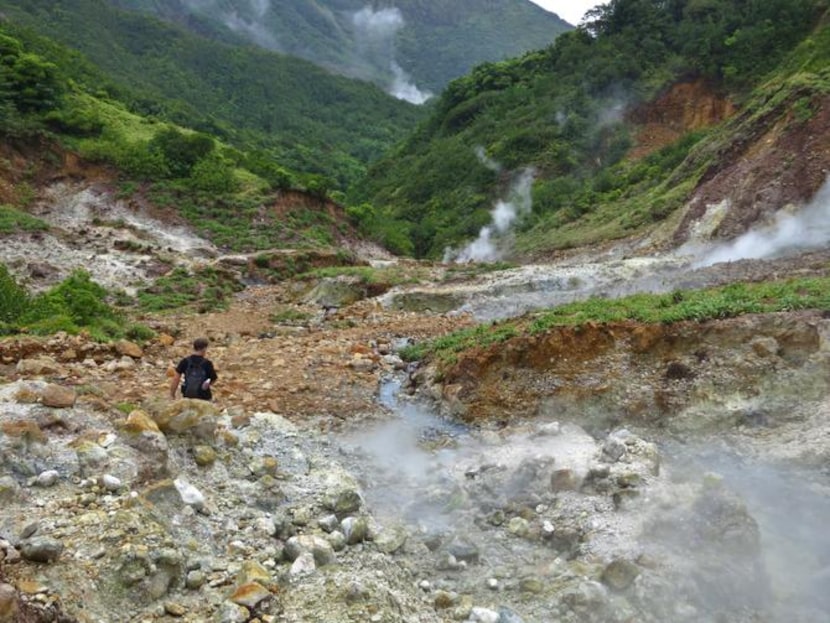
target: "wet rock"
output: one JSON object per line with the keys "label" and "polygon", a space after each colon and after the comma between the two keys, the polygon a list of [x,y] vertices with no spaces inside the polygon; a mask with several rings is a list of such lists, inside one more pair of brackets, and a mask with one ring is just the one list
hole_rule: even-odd
{"label": "wet rock", "polygon": [[458,601],[458,595],[449,591],[441,590],[437,590],[434,595],[433,600],[434,607],[438,610],[446,610],[456,605]]}
{"label": "wet rock", "polygon": [[330,514],[318,519],[318,524],[321,529],[326,532],[331,533],[339,527],[340,523],[336,515]]}
{"label": "wet rock", "polygon": [[499,607],[499,623],[524,623],[523,619],[515,612],[506,606]]}
{"label": "wet rock", "polygon": [[522,517],[514,517],[509,520],[507,528],[510,533],[519,537],[527,537],[530,533],[530,523]]}
{"label": "wet rock", "polygon": [[263,565],[256,561],[244,561],[241,569],[236,577],[238,585],[242,585],[254,582],[266,583],[270,581],[271,577],[270,573]]}
{"label": "wet rock", "polygon": [[20,540],[28,539],[34,535],[38,530],[40,526],[39,522],[33,521],[24,527],[20,534]]}
{"label": "wet rock", "polygon": [[409,537],[408,532],[404,526],[395,525],[384,529],[378,534],[374,536],[373,541],[378,550],[386,554],[392,554],[404,547]]}
{"label": "wet rock", "polygon": [[551,437],[560,435],[562,431],[560,423],[557,420],[552,422],[548,422],[538,425],[535,432],[535,436],[542,437]]}
{"label": "wet rock", "polygon": [[347,544],[354,545],[365,541],[369,539],[369,524],[365,517],[346,517],[341,523],[341,527],[346,539]]}
{"label": "wet rock", "polygon": [[327,535],[327,539],[331,545],[335,552],[342,551],[347,545],[346,535],[342,532],[338,530],[334,530],[334,531]]}
{"label": "wet rock", "polygon": [[44,537],[34,537],[21,543],[20,548],[20,552],[23,558],[30,561],[44,563],[53,562],[58,559],[64,550],[64,546],[62,542],[54,538],[42,536]]}

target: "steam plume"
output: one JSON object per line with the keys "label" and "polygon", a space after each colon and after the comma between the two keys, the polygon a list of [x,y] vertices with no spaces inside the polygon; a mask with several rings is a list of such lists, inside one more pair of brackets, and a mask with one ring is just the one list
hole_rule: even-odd
{"label": "steam plume", "polygon": [[398,32],[405,24],[402,14],[398,8],[387,8],[376,11],[368,6],[353,14],[352,20],[359,51],[367,62],[378,67],[390,76],[387,91],[396,98],[420,105],[433,96],[429,91],[422,91],[418,88],[400,65],[396,62],[394,40]]}
{"label": "steam plume", "polygon": [[[232,31],[246,34],[256,44],[267,49],[281,51],[279,43],[270,31],[261,24],[271,8],[271,0],[249,0],[250,11],[253,15],[253,19],[248,19],[237,10],[225,11],[221,12],[224,23]],[[214,0],[185,0],[186,6],[195,11],[202,12],[209,10],[215,4]]]}
{"label": "steam plume", "polygon": [[[498,200],[491,212],[491,223],[481,229],[477,238],[459,251],[447,249],[444,256],[444,262],[453,261],[457,263],[476,262],[489,262],[496,261],[502,257],[502,251],[497,244],[497,238],[507,233],[521,215],[530,212],[532,204],[531,191],[535,173],[534,168],[525,168],[511,186],[507,200]],[[476,150],[480,160],[489,168],[496,171],[500,171],[500,165],[485,156],[483,151]]]}
{"label": "steam plume", "polygon": [[779,214],[772,225],[764,229],[749,232],[729,243],[715,248],[697,263],[697,267],[708,266],[718,263],[735,261],[743,259],[761,259],[784,255],[794,250],[803,251],[825,247],[830,243],[830,180],[828,180],[808,205],[799,212]]}

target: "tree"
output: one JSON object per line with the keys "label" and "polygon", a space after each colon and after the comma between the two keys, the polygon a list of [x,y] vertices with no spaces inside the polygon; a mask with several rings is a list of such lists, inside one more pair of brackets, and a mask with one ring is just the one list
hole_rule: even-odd
{"label": "tree", "polygon": [[189,177],[195,165],[213,151],[215,147],[214,139],[201,133],[186,134],[175,128],[170,127],[158,132],[149,143],[150,150],[159,151],[163,156],[172,177],[180,178]]}

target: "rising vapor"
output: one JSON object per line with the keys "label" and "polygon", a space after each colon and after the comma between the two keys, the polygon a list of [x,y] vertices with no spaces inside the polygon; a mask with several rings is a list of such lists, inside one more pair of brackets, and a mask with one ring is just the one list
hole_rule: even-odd
{"label": "rising vapor", "polygon": [[[444,261],[460,263],[475,262],[491,262],[501,259],[503,250],[498,247],[497,239],[507,233],[521,215],[529,213],[532,206],[531,190],[535,174],[534,168],[525,168],[518,176],[512,184],[506,200],[499,199],[491,211],[491,223],[481,229],[477,238],[459,251],[451,249],[445,250]],[[501,171],[500,165],[486,156],[480,148],[476,153],[483,164],[492,170]]]}
{"label": "rising vapor", "polygon": [[737,261],[743,259],[761,259],[787,255],[795,251],[799,252],[823,248],[830,244],[830,177],[814,198],[806,207],[796,212],[778,214],[773,224],[766,228],[748,232],[727,244],[715,247],[696,263],[697,267],[710,266],[717,263]]}
{"label": "rising vapor", "polygon": [[[254,43],[269,50],[282,51],[281,47],[273,34],[261,23],[271,8],[271,0],[249,0],[248,4],[253,19],[249,19],[244,16],[237,9],[227,11],[219,10],[220,17],[224,24],[231,30],[248,36]],[[183,0],[186,6],[196,12],[205,12],[212,8],[216,8],[216,0]]]}
{"label": "rising vapor", "polygon": [[370,5],[353,14],[352,21],[358,50],[367,62],[379,68],[390,76],[386,88],[387,92],[397,98],[416,104],[423,104],[434,94],[419,89],[395,59],[395,38],[398,32],[405,24],[403,16],[399,9],[393,7],[375,11]]}

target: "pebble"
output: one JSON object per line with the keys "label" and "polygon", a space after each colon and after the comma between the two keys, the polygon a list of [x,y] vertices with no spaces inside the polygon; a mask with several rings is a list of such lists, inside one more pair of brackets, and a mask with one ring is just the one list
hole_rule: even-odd
{"label": "pebble", "polygon": [[104,488],[108,491],[112,492],[116,491],[121,488],[122,484],[121,480],[118,478],[109,474],[105,474],[102,478],[101,483]]}
{"label": "pebble", "polygon": [[52,487],[58,482],[60,475],[57,470],[46,470],[38,475],[35,482],[36,485],[42,487]]}

